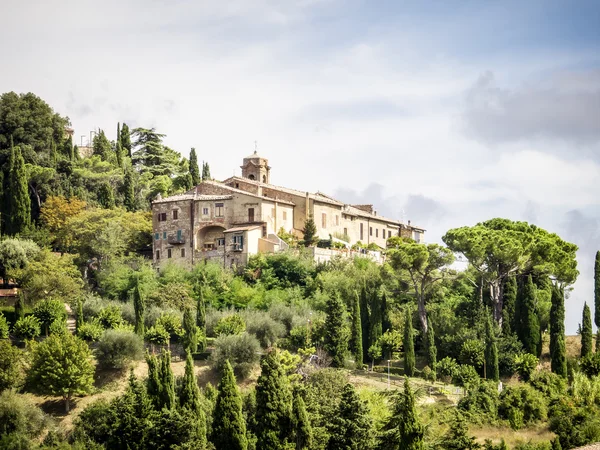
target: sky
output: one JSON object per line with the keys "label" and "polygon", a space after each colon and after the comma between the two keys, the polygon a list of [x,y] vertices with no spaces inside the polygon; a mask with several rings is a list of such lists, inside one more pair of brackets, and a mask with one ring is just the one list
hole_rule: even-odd
{"label": "sky", "polygon": [[164,142],[186,156],[192,146],[210,164],[212,175],[220,180],[240,172],[241,159],[257,149],[270,162],[272,183],[304,190],[325,192],[349,203],[373,203],[379,213],[427,228],[426,241],[439,243],[446,230],[498,217],[530,221],[578,245],[579,278],[566,303],[568,333],[576,333],[584,302],[593,303],[593,257],[600,244],[600,63],[600,1],[487,1],[231,0],[224,2],[193,0],[7,0],[0,3],[1,91],[33,92],[71,120],[77,144],[86,143],[90,131],[101,127],[114,140],[117,121],[155,129],[167,135]]}

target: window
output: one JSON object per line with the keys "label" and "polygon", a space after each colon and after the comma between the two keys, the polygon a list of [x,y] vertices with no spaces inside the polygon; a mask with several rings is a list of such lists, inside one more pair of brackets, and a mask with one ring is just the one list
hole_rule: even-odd
{"label": "window", "polygon": [[378,238],[378,229],[375,229],[375,237]]}
{"label": "window", "polygon": [[225,238],[217,238],[216,240],[217,246],[224,246],[225,244]]}
{"label": "window", "polygon": [[417,231],[413,231],[413,239],[418,243],[420,243],[421,239],[421,234]]}
{"label": "window", "polygon": [[155,240],[159,240],[160,239],[160,235],[159,233],[155,233]]}
{"label": "window", "polygon": [[163,240],[166,240],[167,238],[167,232],[165,232],[167,231],[163,232]]}
{"label": "window", "polygon": [[264,224],[262,227],[262,237],[265,238],[267,237],[267,228]]}
{"label": "window", "polygon": [[344,228],[344,235],[346,235],[346,237],[348,233],[347,228]]}
{"label": "window", "polygon": [[266,183],[267,182],[266,177],[266,175],[263,175],[262,180],[263,183]]}
{"label": "window", "polygon": [[172,212],[172,216],[173,220],[177,220],[178,218],[178,210],[173,210]]}
{"label": "window", "polygon": [[235,183],[235,188],[239,188],[239,183]]}
{"label": "window", "polygon": [[372,236],[373,234],[373,228],[371,227],[369,227],[369,235]]}
{"label": "window", "polygon": [[223,217],[224,213],[224,204],[222,203],[215,203],[215,217]]}
{"label": "window", "polygon": [[248,222],[254,222],[254,208],[248,208]]}
{"label": "window", "polygon": [[160,251],[158,250],[157,249],[155,253],[156,257],[156,260],[159,260],[160,258]]}
{"label": "window", "polygon": [[167,249],[167,257],[170,258],[172,257],[172,254],[171,249]]}
{"label": "window", "polygon": [[181,257],[184,258],[185,258],[185,248],[182,248],[181,251]]}
{"label": "window", "polygon": [[204,249],[207,250],[212,250],[214,246],[214,244],[212,243],[205,243],[204,245]]}
{"label": "window", "polygon": [[177,231],[177,240],[178,242],[182,241],[182,230],[180,229],[178,230]]}
{"label": "window", "polygon": [[209,215],[209,208],[207,207],[203,207],[202,210],[202,215]]}
{"label": "window", "polygon": [[283,211],[283,220],[286,221],[287,219],[287,212],[285,211]]}
{"label": "window", "polygon": [[386,228],[382,229],[382,236],[385,240],[385,234],[386,236],[385,229]]}
{"label": "window", "polygon": [[326,213],[322,213],[322,228],[326,228],[327,226],[327,217]]}
{"label": "window", "polygon": [[161,222],[166,221],[167,219],[167,214],[165,213],[159,213],[158,216],[158,221]]}
{"label": "window", "polygon": [[388,238],[392,237],[391,236],[391,230],[388,230]]}
{"label": "window", "polygon": [[233,238],[233,250],[240,250],[240,252],[243,248],[243,243],[244,239],[243,235],[234,235]]}
{"label": "window", "polygon": [[360,223],[360,239],[361,241],[364,240],[364,236],[363,223]]}

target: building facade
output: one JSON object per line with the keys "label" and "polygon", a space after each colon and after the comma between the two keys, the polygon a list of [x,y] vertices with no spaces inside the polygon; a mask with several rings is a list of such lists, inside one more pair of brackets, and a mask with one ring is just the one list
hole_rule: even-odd
{"label": "building facade", "polygon": [[153,256],[155,265],[170,260],[191,265],[206,259],[222,262],[225,267],[245,265],[251,255],[262,252],[278,252],[288,247],[276,234],[282,229],[301,238],[307,217],[313,217],[320,239],[336,238],[350,246],[358,242],[368,245],[372,243],[385,249],[387,238],[394,236],[409,237],[419,242],[423,240],[424,229],[379,216],[371,205],[349,205],[321,193],[309,193],[270,184],[270,167],[267,159],[255,153],[243,159],[242,177],[234,176],[221,182],[205,181],[186,193],[165,198],[158,197],[152,204],[153,226]]}

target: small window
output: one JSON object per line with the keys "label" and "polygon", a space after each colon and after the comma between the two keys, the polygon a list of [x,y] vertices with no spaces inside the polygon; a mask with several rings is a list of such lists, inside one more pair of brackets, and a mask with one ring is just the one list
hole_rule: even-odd
{"label": "small window", "polygon": [[267,182],[266,177],[266,175],[263,175],[263,177],[262,182],[265,183]]}
{"label": "small window", "polygon": [[347,228],[344,228],[344,235],[347,235],[348,233]]}
{"label": "small window", "polygon": [[209,215],[209,209],[208,207],[204,207],[202,210],[202,215]]}
{"label": "small window", "polygon": [[391,236],[391,230],[388,230],[388,238],[392,237]]}
{"label": "small window", "polygon": [[375,236],[377,239],[378,235],[378,229],[375,229]]}
{"label": "small window", "polygon": [[267,237],[267,228],[264,224],[262,227],[262,237],[265,238]]}
{"label": "small window", "polygon": [[166,221],[167,219],[167,214],[165,213],[159,213],[158,216],[158,221],[161,222]]}
{"label": "small window", "polygon": [[160,235],[159,233],[155,233],[155,240],[159,240],[160,239]]}
{"label": "small window", "polygon": [[239,183],[235,183],[235,188],[239,188]]}
{"label": "small window", "polygon": [[207,250],[212,250],[214,246],[214,244],[212,243],[205,243],[204,245],[204,249]]}
{"label": "small window", "polygon": [[373,228],[371,227],[369,227],[369,235],[372,236],[373,234]]}
{"label": "small window", "polygon": [[243,248],[244,239],[243,235],[234,235],[233,238],[233,249],[236,250],[240,251],[244,249]]}
{"label": "small window", "polygon": [[326,213],[322,213],[322,228],[326,228],[327,226],[327,217]]}
{"label": "small window", "polygon": [[386,232],[385,234],[385,229],[382,229],[382,237],[385,238]]}
{"label": "small window", "polygon": [[160,251],[158,250],[157,249],[155,253],[156,257],[156,260],[159,260],[160,258]]}
{"label": "small window", "polygon": [[179,241],[179,243],[182,239],[182,230],[177,230],[177,241]]}
{"label": "small window", "polygon": [[255,219],[254,214],[254,208],[248,208],[248,222],[253,223]]}
{"label": "small window", "polygon": [[167,249],[167,257],[170,258],[172,257],[172,253],[171,249]]}
{"label": "small window", "polygon": [[216,241],[217,246],[224,246],[225,244],[225,238],[217,238]]}
{"label": "small window", "polygon": [[172,212],[172,216],[173,220],[177,220],[178,218],[178,210],[173,210]]}
{"label": "small window", "polygon": [[336,226],[339,226],[339,215],[336,215],[335,218]]}
{"label": "small window", "polygon": [[182,248],[181,251],[181,257],[184,258],[185,258],[185,248]]}
{"label": "small window", "polygon": [[167,232],[165,232],[167,231],[163,232],[163,240],[166,240],[167,238]]}
{"label": "small window", "polygon": [[216,203],[215,206],[215,217],[223,217],[224,215],[224,204],[222,203]]}
{"label": "small window", "polygon": [[285,211],[283,211],[283,220],[286,221],[287,219],[287,212]]}

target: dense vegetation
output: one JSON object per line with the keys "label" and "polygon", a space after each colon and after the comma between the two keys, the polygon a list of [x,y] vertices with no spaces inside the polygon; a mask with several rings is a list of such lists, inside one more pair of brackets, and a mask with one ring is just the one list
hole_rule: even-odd
{"label": "dense vegetation", "polygon": [[[162,143],[163,135],[154,130],[117,125],[117,140],[111,143],[101,129],[95,134],[92,157],[81,158],[64,131],[69,122],[35,96],[10,93],[0,96],[0,155],[2,195],[0,274],[4,283],[17,285],[20,295],[0,313],[0,448],[183,449],[505,449],[505,442],[475,439],[473,431],[485,426],[506,430],[545,429],[547,441],[515,444],[519,449],[565,449],[600,440],[600,352],[593,346],[592,311],[587,305],[582,312],[580,353],[568,356],[564,327],[565,292],[578,276],[575,257],[577,247],[534,225],[499,218],[446,232],[445,245],[421,244],[396,237],[389,239],[385,264],[379,266],[367,258],[343,259],[316,265],[298,246],[287,253],[253,256],[246,268],[233,272],[211,263],[187,267],[165,264],[157,271],[145,257],[152,241],[149,202],[156,196],[180,192],[211,176],[207,163],[200,169],[195,148],[188,160]],[[594,322],[600,321],[600,256],[596,259]],[[63,413],[45,403],[42,412],[34,394],[59,399]],[[456,254],[469,261],[468,269],[457,273],[452,267]],[[309,222],[301,245],[314,245]],[[65,413],[74,421],[61,424]],[[97,399],[82,407],[87,396]]]}

